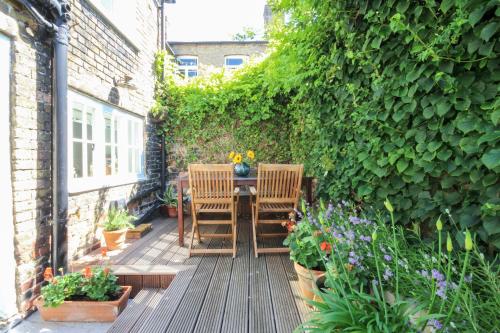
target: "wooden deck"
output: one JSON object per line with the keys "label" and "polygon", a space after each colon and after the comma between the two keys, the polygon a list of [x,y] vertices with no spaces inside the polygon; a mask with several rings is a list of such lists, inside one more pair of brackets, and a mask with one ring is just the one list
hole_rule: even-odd
{"label": "wooden deck", "polygon": [[[187,247],[178,247],[177,239],[176,221],[172,219],[154,220],[154,230],[113,260],[113,265],[165,265],[174,269],[177,274],[167,289],[143,289],[132,301],[108,332],[143,332],[147,333],[162,332],[226,332],[230,333],[247,332],[276,332],[291,333],[307,315],[307,309],[304,303],[298,296],[297,277],[287,254],[267,254],[255,259],[251,245],[250,225],[248,221],[238,221],[238,251],[236,259],[232,259],[230,255],[210,255],[187,257]],[[213,248],[231,248],[230,239],[208,239],[198,246]],[[218,233],[225,233],[227,226],[222,226],[212,230]]]}

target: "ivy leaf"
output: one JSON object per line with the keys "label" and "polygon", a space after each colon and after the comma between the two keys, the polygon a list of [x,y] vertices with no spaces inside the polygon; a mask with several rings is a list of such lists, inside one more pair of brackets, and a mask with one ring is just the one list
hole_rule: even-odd
{"label": "ivy leaf", "polygon": [[423,117],[426,119],[430,119],[434,115],[434,111],[432,107],[426,107],[423,111]]}
{"label": "ivy leaf", "polygon": [[491,149],[483,155],[481,159],[481,160],[486,167],[491,170],[499,166],[500,164],[500,149]]}
{"label": "ivy leaf", "polygon": [[451,106],[452,105],[445,101],[442,101],[438,103],[436,107],[436,111],[439,116],[443,116],[444,115],[450,110]]}
{"label": "ivy leaf", "polygon": [[496,131],[490,132],[483,135],[478,139],[477,144],[479,145],[486,142],[496,141],[496,140],[500,139],[500,131],[498,130]]}
{"label": "ivy leaf", "polygon": [[480,38],[486,41],[490,41],[489,40],[496,32],[499,26],[497,22],[491,22],[485,26],[481,31],[480,36]]}
{"label": "ivy leaf", "polygon": [[487,9],[487,7],[485,6],[480,6],[470,13],[469,17],[468,18],[469,23],[473,26],[482,18]]}
{"label": "ivy leaf", "polygon": [[396,164],[396,165],[398,172],[402,173],[403,172],[407,169],[409,163],[408,162],[406,159],[400,159]]}
{"label": "ivy leaf", "polygon": [[360,186],[358,189],[358,195],[362,197],[371,194],[373,192],[373,188],[368,184],[367,184]]}
{"label": "ivy leaf", "polygon": [[427,148],[429,152],[433,152],[440,148],[442,144],[442,142],[434,141],[432,141],[428,143]]}
{"label": "ivy leaf", "polygon": [[476,125],[476,119],[470,116],[466,116],[468,117],[461,118],[457,123],[457,128],[466,134],[474,130]]}
{"label": "ivy leaf", "polygon": [[499,221],[492,219],[484,221],[483,226],[489,236],[500,233],[500,223],[497,222]]}
{"label": "ivy leaf", "polygon": [[491,120],[495,126],[499,124],[500,116],[500,109],[496,109],[498,110],[493,111],[491,115]]}
{"label": "ivy leaf", "polygon": [[451,157],[452,153],[451,151],[447,149],[442,149],[444,150],[439,151],[437,155],[438,159],[443,160],[441,161],[445,161],[447,160]]}
{"label": "ivy leaf", "polygon": [[440,10],[444,13],[446,13],[453,5],[455,1],[453,0],[443,0],[440,6]]}

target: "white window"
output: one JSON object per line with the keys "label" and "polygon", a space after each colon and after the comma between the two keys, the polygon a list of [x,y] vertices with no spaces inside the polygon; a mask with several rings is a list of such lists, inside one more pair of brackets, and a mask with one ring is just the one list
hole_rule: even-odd
{"label": "white window", "polygon": [[188,79],[193,78],[198,76],[198,58],[195,56],[179,56],[175,59],[177,60],[177,74],[186,79]]}
{"label": "white window", "polygon": [[229,70],[233,70],[238,69],[242,67],[247,63],[248,59],[248,57],[244,55],[228,55],[230,56],[225,56],[225,68]]}
{"label": "white window", "polygon": [[135,182],[144,178],[144,165],[143,119],[113,107],[109,105],[73,92],[69,92],[69,148],[69,182],[70,192],[75,192]]}
{"label": "white window", "polygon": [[137,0],[90,0],[93,6],[103,15],[130,41],[138,48],[139,35],[137,29],[138,25],[136,16],[137,10]]}

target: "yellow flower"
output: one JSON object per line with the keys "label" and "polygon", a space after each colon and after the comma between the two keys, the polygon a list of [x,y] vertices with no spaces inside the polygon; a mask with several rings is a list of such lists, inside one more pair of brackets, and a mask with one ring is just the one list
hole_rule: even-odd
{"label": "yellow flower", "polygon": [[470,233],[468,229],[466,229],[465,240],[465,247],[466,251],[468,251],[472,250],[473,246],[473,241]]}
{"label": "yellow flower", "polygon": [[233,151],[232,150],[229,154],[229,159],[233,159],[235,155],[235,152]]}
{"label": "yellow flower", "polygon": [[255,158],[255,154],[254,151],[250,150],[248,150],[247,153],[247,157],[252,160]]}
{"label": "yellow flower", "polygon": [[242,155],[240,154],[236,154],[233,159],[233,162],[236,164],[241,163],[242,159]]}

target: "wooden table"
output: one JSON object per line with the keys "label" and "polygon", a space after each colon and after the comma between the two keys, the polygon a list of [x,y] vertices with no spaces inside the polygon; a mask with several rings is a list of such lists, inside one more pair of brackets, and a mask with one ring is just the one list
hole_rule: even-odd
{"label": "wooden table", "polygon": [[[184,223],[183,200],[183,190],[189,188],[189,181],[187,173],[179,175],[177,179],[178,207],[178,232],[179,246],[184,246]],[[257,186],[257,174],[255,169],[252,169],[247,177],[234,176],[235,187],[246,185],[253,186]],[[305,176],[302,180],[302,185],[305,189],[306,199],[308,203],[312,204],[312,177]]]}

